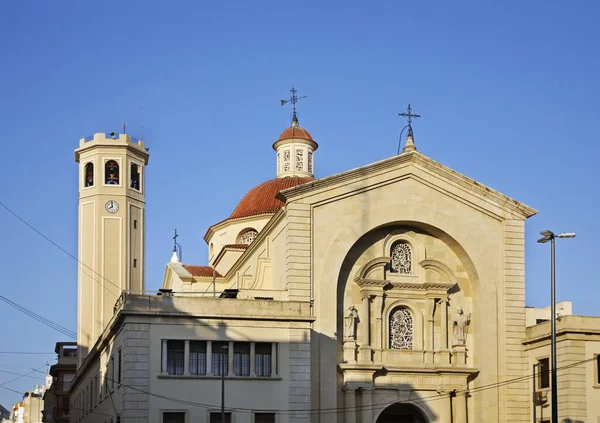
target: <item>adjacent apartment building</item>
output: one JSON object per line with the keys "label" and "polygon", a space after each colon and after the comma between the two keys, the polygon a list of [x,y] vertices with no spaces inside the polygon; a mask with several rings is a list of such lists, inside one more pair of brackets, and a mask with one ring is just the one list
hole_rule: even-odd
{"label": "adjacent apartment building", "polygon": [[52,382],[49,388],[45,390],[43,397],[44,403],[43,418],[43,422],[47,423],[68,422],[71,410],[70,408],[69,391],[76,371],[77,363],[77,342],[57,342],[55,349],[57,356],[57,363],[51,366],[49,370],[49,374],[52,378]]}

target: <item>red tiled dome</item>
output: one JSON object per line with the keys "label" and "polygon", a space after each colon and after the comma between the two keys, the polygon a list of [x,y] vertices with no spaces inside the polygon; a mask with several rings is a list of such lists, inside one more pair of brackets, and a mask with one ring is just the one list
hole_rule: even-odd
{"label": "red tiled dome", "polygon": [[304,129],[300,127],[296,127],[292,126],[284,130],[280,136],[277,141],[289,139],[304,139],[315,142],[309,132]]}
{"label": "red tiled dome", "polygon": [[282,201],[276,198],[277,193],[283,190],[297,186],[314,180],[314,177],[307,177],[291,176],[289,177],[277,178],[263,183],[253,188],[245,195],[229,217],[231,219],[244,217],[268,213],[276,213],[284,204]]}

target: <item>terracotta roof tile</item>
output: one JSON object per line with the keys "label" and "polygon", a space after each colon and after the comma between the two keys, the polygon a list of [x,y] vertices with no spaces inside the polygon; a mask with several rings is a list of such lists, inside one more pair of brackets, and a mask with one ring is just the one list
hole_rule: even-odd
{"label": "terracotta roof tile", "polygon": [[228,244],[223,247],[224,248],[242,249],[247,249],[249,246],[249,244]]}
{"label": "terracotta roof tile", "polygon": [[289,127],[284,130],[278,139],[278,141],[289,139],[304,139],[314,141],[312,137],[308,131],[300,127]]}
{"label": "terracotta roof tile", "polygon": [[280,200],[275,197],[280,191],[300,185],[314,180],[314,177],[307,177],[291,176],[289,177],[277,178],[263,183],[250,190],[242,199],[228,219],[232,219],[270,213],[276,213],[285,204]]}
{"label": "terracotta roof tile", "polygon": [[[189,265],[183,265],[183,267],[195,277],[213,277],[213,268],[209,266]],[[214,273],[216,277],[223,277],[215,269]]]}

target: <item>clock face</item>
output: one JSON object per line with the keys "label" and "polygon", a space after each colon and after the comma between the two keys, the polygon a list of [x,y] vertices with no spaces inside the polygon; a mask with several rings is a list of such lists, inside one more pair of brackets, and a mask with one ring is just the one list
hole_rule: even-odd
{"label": "clock face", "polygon": [[113,200],[108,200],[110,201],[107,201],[105,206],[106,210],[110,213],[116,213],[119,209],[119,205],[117,201]]}

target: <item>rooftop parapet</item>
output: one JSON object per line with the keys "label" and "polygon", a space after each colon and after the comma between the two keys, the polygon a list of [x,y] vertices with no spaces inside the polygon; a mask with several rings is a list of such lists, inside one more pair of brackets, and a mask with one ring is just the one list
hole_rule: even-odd
{"label": "rooftop parapet", "polygon": [[80,139],[79,148],[75,152],[75,161],[79,162],[79,157],[82,152],[91,148],[99,146],[104,147],[121,146],[125,146],[141,154],[145,159],[145,164],[147,164],[149,154],[147,149],[143,140],[135,138],[127,134],[107,133],[95,133],[94,135],[83,138]]}

